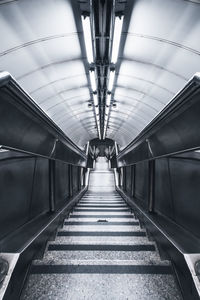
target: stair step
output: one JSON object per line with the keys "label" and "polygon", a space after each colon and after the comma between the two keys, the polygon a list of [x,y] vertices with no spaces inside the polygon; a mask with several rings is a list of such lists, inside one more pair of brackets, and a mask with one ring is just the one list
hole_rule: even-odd
{"label": "stair step", "polygon": [[99,244],[57,244],[59,243],[51,244],[53,243],[49,244],[48,251],[132,251],[155,251],[155,245],[151,244],[139,244],[127,245]]}
{"label": "stair step", "polygon": [[115,225],[108,225],[110,226],[100,225],[99,224],[95,226],[93,225],[81,225],[83,226],[75,225],[64,225],[62,230],[67,231],[103,231],[123,231],[139,231],[141,230],[139,226],[133,225],[125,225],[120,227],[120,229],[119,230],[119,226]]}
{"label": "stair step", "polygon": [[[102,218],[102,215],[92,215],[84,214],[86,215],[74,214],[70,214],[69,219],[67,220],[74,219],[86,218],[84,219],[92,218],[90,219]],[[129,219],[131,220],[135,219],[133,215],[129,214],[125,215],[121,214],[123,215],[103,215],[104,218],[111,219],[123,219],[121,218],[125,219]]]}
{"label": "stair step", "polygon": [[118,196],[108,196],[104,195],[106,196],[90,195],[92,196],[86,196],[82,197],[82,200],[87,199],[91,199],[91,198],[104,200],[107,199],[111,199],[115,200],[115,199],[119,200],[123,200],[122,197]]}
{"label": "stair step", "polygon": [[112,198],[108,199],[110,198],[103,199],[99,198],[83,198],[79,201],[82,202],[93,202],[108,203],[106,202],[113,203],[126,203],[123,199],[117,198],[116,199]]}
{"label": "stair step", "polygon": [[105,222],[103,218],[101,218],[99,222],[97,221],[84,221],[82,220],[78,222],[73,220],[67,221],[64,222],[64,225],[69,225],[84,226],[88,226],[86,225],[93,226],[114,226],[112,225],[119,226],[139,226],[139,222],[137,221],[124,222],[116,221],[106,222],[106,219]]}
{"label": "stair step", "polygon": [[71,231],[60,230],[57,235],[58,236],[94,236],[92,237],[96,236],[100,237],[105,236],[114,237],[112,236],[119,237],[124,236],[128,237],[135,236],[133,237],[138,237],[138,236],[142,237],[146,236],[146,233],[143,231],[113,231],[97,231],[75,231],[71,230]]}
{"label": "stair step", "polygon": [[66,222],[72,223],[73,222],[90,222],[101,222],[101,220],[106,220],[108,224],[115,222],[113,223],[128,222],[132,222],[137,220],[130,216],[127,218],[121,217],[120,219],[119,215],[117,218],[110,217],[110,218],[103,216],[98,216],[98,214],[96,218],[95,216],[89,217],[82,217],[80,216],[76,218],[72,216],[70,216],[67,220],[66,218]]}
{"label": "stair step", "polygon": [[[116,261],[110,260],[97,259],[93,260],[72,260],[64,259],[60,262],[61,266],[62,264],[73,265],[107,265],[111,266],[112,265],[121,265],[126,266],[126,265],[130,266],[141,265],[152,265],[167,266],[171,266],[170,262],[166,260],[157,260],[153,259],[141,260],[114,260]],[[47,264],[50,265],[54,265],[58,263],[53,260],[49,260],[49,262],[46,258],[45,263],[44,262],[43,260],[35,260],[33,261],[33,265],[45,265]]]}
{"label": "stair step", "polygon": [[[115,261],[122,260],[131,260],[129,261],[142,260],[147,261],[152,260],[156,260],[160,261],[160,257],[156,251],[112,251],[105,250],[107,251],[99,250],[74,250],[77,249],[78,249],[77,245],[76,248],[71,247],[70,249],[74,249],[73,250],[59,250],[47,251],[43,259],[43,263],[45,264],[49,262],[50,261],[54,262],[54,264],[62,264],[62,260],[64,264],[68,264],[69,259],[70,260],[77,260],[77,264],[79,260],[111,260]],[[112,248],[109,249],[113,249],[113,246]],[[56,245],[59,246],[61,245]]]}
{"label": "stair step", "polygon": [[120,199],[91,199],[93,198],[89,199],[84,199],[82,198],[79,203],[85,203],[83,202],[94,203],[92,202],[97,203],[106,203],[104,204],[109,203],[121,203],[125,204],[126,202],[124,200]]}
{"label": "stair step", "polygon": [[79,208],[81,207],[85,207],[100,208],[121,208],[123,207],[124,208],[128,206],[124,204],[103,204],[105,203],[101,204],[103,203],[99,204],[84,204],[80,203],[75,206]]}
{"label": "stair step", "polygon": [[127,236],[121,236],[109,237],[109,239],[105,236],[96,236],[98,237],[90,236],[57,236],[56,240],[49,243],[52,244],[78,244],[96,244],[94,245],[103,244],[114,244],[125,245],[144,244],[152,244],[152,242],[147,239],[146,236],[142,237],[138,236],[139,237],[131,236],[133,237]]}
{"label": "stair step", "polygon": [[105,299],[112,300],[123,300],[127,299],[134,300],[161,300],[166,299],[181,300],[174,281],[173,275],[163,274],[109,274],[105,273],[101,274],[95,274],[89,273],[88,275],[84,274],[68,274],[34,274],[30,275],[30,279],[27,285],[27,287],[22,296],[22,300],[49,299],[54,300],[58,299],[67,300],[90,300],[88,299],[97,300]]}
{"label": "stair step", "polygon": [[149,265],[32,265],[31,269],[31,273],[34,274],[63,274],[67,273],[74,274],[78,273],[85,274],[87,273],[92,274],[172,274],[172,270],[171,266]]}
{"label": "stair step", "polygon": [[108,210],[103,211],[93,210],[94,211],[89,210],[85,210],[88,212],[86,213],[85,211],[81,210],[77,212],[75,209],[70,215],[76,214],[81,215],[86,215],[84,214],[91,215],[109,215],[107,214],[117,216],[122,215],[126,215],[133,216],[133,215],[130,210],[122,211],[124,212],[118,211],[106,211]]}
{"label": "stair step", "polygon": [[104,203],[102,202],[89,201],[85,202],[79,202],[77,206],[75,207],[79,206],[83,206],[88,205],[96,207],[100,206],[101,207],[106,207],[107,205],[111,206],[115,208],[115,206],[120,207],[129,207],[126,203],[113,201],[114,202],[108,202],[108,201]]}
{"label": "stair step", "polygon": [[80,211],[84,212],[82,211],[87,212],[85,211],[90,212],[125,212],[130,211],[130,208],[111,208],[113,209],[109,208],[105,209],[106,208],[98,208],[100,207],[93,209],[95,208],[84,208],[78,207],[80,208],[76,208],[72,211],[77,212],[82,212]]}

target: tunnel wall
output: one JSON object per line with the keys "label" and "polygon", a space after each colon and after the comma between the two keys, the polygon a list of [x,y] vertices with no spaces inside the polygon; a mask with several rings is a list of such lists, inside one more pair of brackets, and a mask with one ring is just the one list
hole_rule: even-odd
{"label": "tunnel wall", "polygon": [[[0,155],[0,206],[0,240],[20,227],[40,215],[48,213],[50,210],[50,203],[49,160],[44,158],[30,156],[22,154],[18,154],[9,150],[7,154]],[[70,197],[75,195],[81,188],[80,181],[81,171],[81,167],[69,165],[60,161],[55,161],[55,172],[54,176],[55,184],[55,195],[54,199],[55,203],[55,212],[63,206],[69,201]],[[73,179],[70,183],[69,177],[70,175],[69,168],[73,174]],[[71,189],[71,196],[70,193],[70,187]]]}
{"label": "tunnel wall", "polygon": [[169,159],[160,159],[156,161],[155,184],[155,212],[163,214],[182,226],[196,236],[200,237],[200,217],[199,219],[200,203],[199,197],[200,191],[199,179],[200,173],[200,160],[186,159],[171,158]]}
{"label": "tunnel wall", "polygon": [[[200,186],[199,182],[200,174],[200,160],[193,157],[182,158],[178,157],[171,157],[167,158],[155,159],[154,184],[153,207],[153,212],[162,215],[170,219],[190,232],[195,236],[200,237],[200,220],[199,216],[200,206],[200,202],[199,198],[200,192]],[[129,196],[133,196],[142,205],[144,209],[148,211],[149,205],[149,196],[150,190],[149,175],[150,171],[149,166],[149,162],[145,161],[135,165],[133,173],[129,170],[134,167],[132,166],[123,167],[123,181],[122,188]]]}

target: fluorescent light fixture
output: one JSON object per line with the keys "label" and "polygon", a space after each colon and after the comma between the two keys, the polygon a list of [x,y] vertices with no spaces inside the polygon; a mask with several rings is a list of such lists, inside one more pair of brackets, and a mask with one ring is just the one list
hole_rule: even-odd
{"label": "fluorescent light fixture", "polygon": [[107,106],[110,106],[111,102],[111,94],[107,94],[106,103]]}
{"label": "fluorescent light fixture", "polygon": [[114,31],[113,40],[112,49],[111,62],[114,64],[116,64],[118,56],[120,41],[122,29],[124,15],[123,17],[122,15],[120,19],[120,17],[116,17],[115,20]]}
{"label": "fluorescent light fixture", "polygon": [[97,94],[93,94],[94,108],[95,118],[96,120],[97,130],[99,138],[100,139],[101,139],[100,124],[100,118],[99,114],[98,99]]}
{"label": "fluorescent light fixture", "polygon": [[104,140],[106,135],[107,123],[109,122],[106,121],[104,125],[104,129],[103,138]]}
{"label": "fluorescent light fixture", "polygon": [[93,101],[95,106],[99,105],[98,104],[98,99],[97,94],[93,94]]}
{"label": "fluorescent light fixture", "polygon": [[109,111],[109,107],[106,107],[105,110],[105,114],[108,115]]}
{"label": "fluorescent light fixture", "polygon": [[97,125],[98,131],[99,139],[101,139],[100,128],[99,124],[98,127]]}
{"label": "fluorescent light fixture", "polygon": [[105,109],[104,125],[104,127],[103,139],[105,139],[106,135],[106,133],[108,125],[109,118],[110,106],[106,106]]}
{"label": "fluorescent light fixture", "polygon": [[115,71],[110,71],[109,81],[108,86],[108,91],[110,91],[111,93],[113,86],[115,75]]}
{"label": "fluorescent light fixture", "polygon": [[89,71],[91,86],[94,93],[96,90],[96,82],[95,75],[95,71]]}
{"label": "fluorescent light fixture", "polygon": [[99,121],[97,119],[96,122],[97,126],[97,130],[99,138],[100,140],[101,138],[100,125]]}
{"label": "fluorescent light fixture", "polygon": [[89,64],[93,63],[94,60],[93,55],[92,39],[91,34],[91,30],[90,17],[86,16],[82,16],[82,23],[84,35],[85,43],[87,58]]}
{"label": "fluorescent light fixture", "polygon": [[99,107],[95,107],[95,113],[97,117],[99,114]]}

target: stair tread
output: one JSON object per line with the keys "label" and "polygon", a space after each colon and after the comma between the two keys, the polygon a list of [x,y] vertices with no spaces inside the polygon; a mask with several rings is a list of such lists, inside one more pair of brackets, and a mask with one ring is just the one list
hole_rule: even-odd
{"label": "stair tread", "polygon": [[66,237],[58,236],[55,241],[50,242],[49,244],[75,244],[90,244],[99,245],[103,244],[106,245],[110,244],[123,245],[145,244],[155,244],[151,241],[150,241],[145,237],[109,237],[109,240],[108,237],[84,237],[76,236],[77,237],[64,236]]}
{"label": "stair tread", "polygon": [[134,217],[130,218],[109,218],[102,216],[98,217],[96,217],[90,218],[87,217],[83,218],[71,218],[71,217],[65,220],[65,222],[99,222],[97,221],[101,222],[98,220],[105,220],[109,223],[114,222],[132,222],[134,221],[135,222],[139,220],[132,218]]}
{"label": "stair tread", "polygon": [[31,275],[25,292],[22,298],[24,300],[47,299],[77,300],[88,299],[98,300],[102,299],[125,300],[123,299],[139,300],[160,300],[167,299],[180,300],[181,298],[178,292],[172,275],[134,274],[88,274],[88,276],[85,274],[37,274],[35,275]]}
{"label": "stair tread", "polygon": [[107,210],[103,211],[99,212],[100,211],[95,211],[87,210],[87,212],[82,210],[78,211],[79,212],[75,211],[74,211],[70,214],[74,215],[72,214],[86,215],[84,214],[91,215],[109,215],[107,214],[112,215],[128,215],[132,216],[133,214],[129,211],[131,210],[126,211],[128,210],[122,212],[120,211],[105,211]]}
{"label": "stair tread", "polygon": [[[104,259],[98,259],[88,260],[90,259],[84,260],[85,259],[79,260],[68,260],[67,258],[65,259],[60,260],[60,264],[75,265],[132,265],[130,266],[139,265],[164,265],[168,266],[171,265],[169,261],[165,260],[155,259],[139,260],[117,260],[117,259],[113,261],[114,260]],[[57,263],[56,262],[55,260],[47,259],[45,261],[41,260],[34,260],[33,263],[35,265],[39,265],[48,264],[52,265]]]}
{"label": "stair tread", "polygon": [[64,225],[62,229],[60,231],[64,230],[65,231],[103,231],[124,231],[144,231],[139,226],[133,225],[126,225],[122,226],[112,225],[107,226],[101,225],[95,225],[97,226],[91,225],[81,225],[83,226],[75,225]]}
{"label": "stair tread", "polygon": [[93,236],[103,237],[107,236],[112,237],[133,237],[145,237],[146,235],[145,231],[140,230],[136,231],[88,231],[90,230],[84,231],[76,231],[70,230],[72,231],[66,231],[62,229],[63,230],[58,231],[57,237],[58,236],[88,236],[95,237]]}
{"label": "stair tread", "polygon": [[143,260],[147,260],[151,259],[160,260],[160,258],[157,252],[155,251],[87,251],[73,251],[75,250],[62,251],[58,250],[60,251],[47,251],[45,254],[44,258],[44,262],[47,260],[53,260],[53,261],[61,263],[63,259],[66,264],[66,260],[96,260],[100,259],[111,260]]}
{"label": "stair tread", "polygon": [[127,220],[119,221],[114,220],[107,222],[105,221],[104,223],[103,219],[99,219],[103,221],[94,220],[96,221],[92,221],[92,220],[87,221],[83,220],[79,221],[71,220],[66,220],[64,223],[65,226],[89,226],[87,225],[92,226],[139,226],[139,221],[134,220],[128,221]]}

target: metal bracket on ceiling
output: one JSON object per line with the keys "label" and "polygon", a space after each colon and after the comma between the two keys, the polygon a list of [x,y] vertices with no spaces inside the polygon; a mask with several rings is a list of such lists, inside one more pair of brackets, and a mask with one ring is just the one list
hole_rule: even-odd
{"label": "metal bracket on ceiling", "polygon": [[153,152],[149,139],[146,139],[146,140],[148,147],[150,153],[153,158]]}

